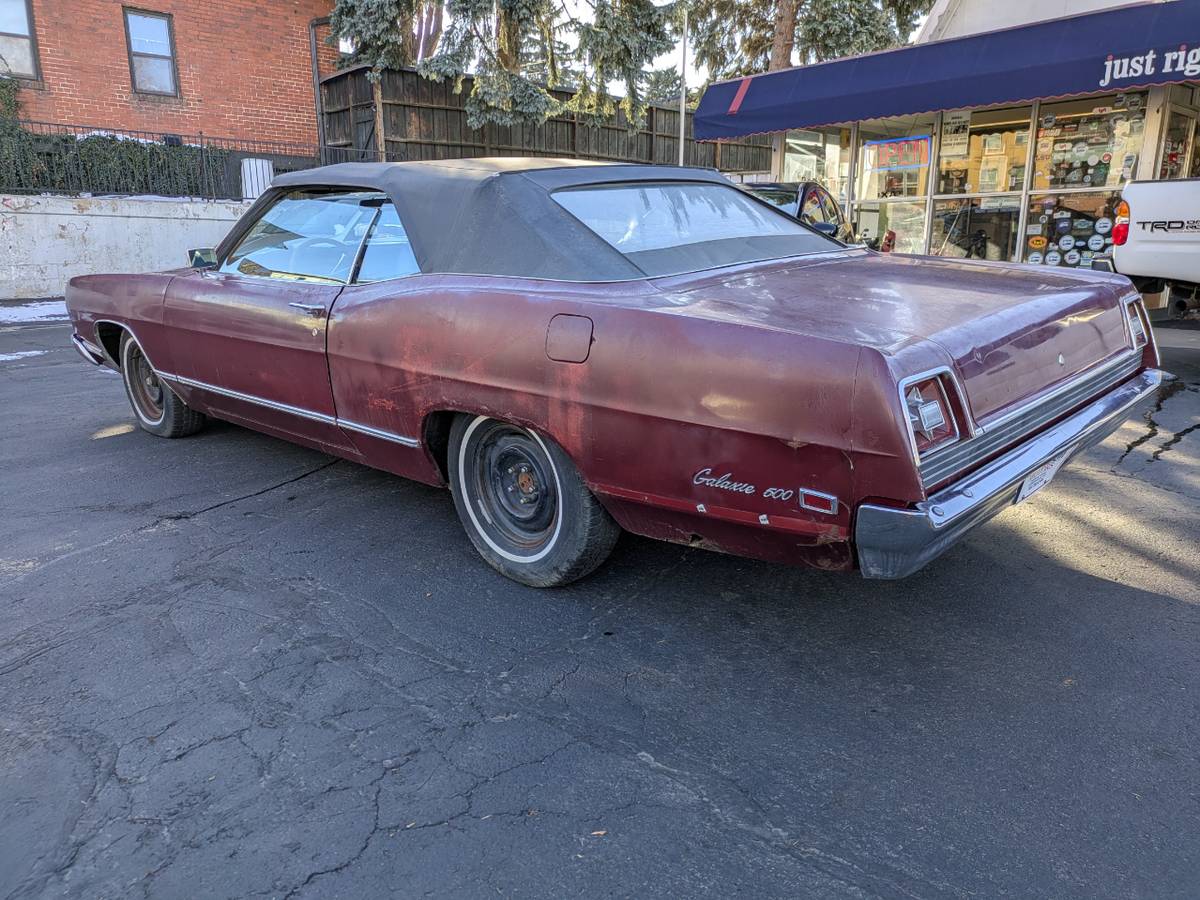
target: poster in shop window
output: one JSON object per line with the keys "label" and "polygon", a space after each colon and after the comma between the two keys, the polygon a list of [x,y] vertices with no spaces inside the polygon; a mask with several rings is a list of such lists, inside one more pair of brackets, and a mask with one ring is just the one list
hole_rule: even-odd
{"label": "poster in shop window", "polygon": [[940,154],[942,158],[966,158],[969,153],[969,144],[971,115],[970,111],[951,111],[944,114],[941,133]]}

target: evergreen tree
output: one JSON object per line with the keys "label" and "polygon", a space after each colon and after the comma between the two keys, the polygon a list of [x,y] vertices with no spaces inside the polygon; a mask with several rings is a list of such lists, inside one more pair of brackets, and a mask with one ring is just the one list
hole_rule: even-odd
{"label": "evergreen tree", "polygon": [[906,41],[918,17],[929,10],[933,0],[692,0],[690,28],[697,61],[708,68],[711,78],[719,79],[774,70],[894,47]]}

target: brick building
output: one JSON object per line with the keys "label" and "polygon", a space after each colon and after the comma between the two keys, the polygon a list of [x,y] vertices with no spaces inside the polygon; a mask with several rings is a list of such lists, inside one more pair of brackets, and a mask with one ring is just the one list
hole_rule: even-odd
{"label": "brick building", "polygon": [[314,55],[321,73],[330,71],[336,51],[325,44],[313,21],[329,15],[334,0],[132,0],[0,0],[0,70],[21,78],[20,115],[25,120],[107,128],[310,144],[319,143],[314,91]]}

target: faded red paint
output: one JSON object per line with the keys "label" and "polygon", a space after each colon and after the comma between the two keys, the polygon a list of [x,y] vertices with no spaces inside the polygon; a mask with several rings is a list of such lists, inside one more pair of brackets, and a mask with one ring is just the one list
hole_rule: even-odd
{"label": "faded red paint", "polygon": [[[910,451],[897,382],[905,377],[948,364],[964,385],[971,414],[983,424],[1009,407],[1128,346],[1120,300],[1130,286],[1114,276],[847,251],[647,281],[589,284],[453,275],[427,275],[345,288],[272,282],[203,272],[73,279],[67,298],[79,334],[94,341],[97,318],[131,325],[156,369],[422,441],[414,448],[185,385],[178,390],[194,408],[419,481],[442,484],[440,466],[423,440],[430,415],[448,410],[490,415],[537,429],[564,447],[600,500],[625,529],[650,537],[827,569],[851,569],[853,512],[866,499],[905,507],[926,497]],[[587,362],[558,362],[548,356],[550,322],[567,315],[592,323]],[[835,516],[762,496],[770,487],[816,490],[839,498]],[[703,469],[755,487],[753,494],[723,489],[696,479]],[[323,305],[329,313],[315,318],[290,307],[289,301]]]}

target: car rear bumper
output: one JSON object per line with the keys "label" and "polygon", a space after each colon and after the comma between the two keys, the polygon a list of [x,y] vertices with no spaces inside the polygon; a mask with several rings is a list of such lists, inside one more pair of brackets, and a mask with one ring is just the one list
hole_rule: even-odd
{"label": "car rear bumper", "polygon": [[1163,371],[1148,368],[1065,419],[912,508],[894,508],[864,503],[858,510],[854,532],[860,570],[866,578],[897,579],[914,573],[962,538],[966,533],[1015,503],[1025,478],[1040,467],[1062,456],[1063,464],[1114,432],[1142,401],[1155,392],[1164,379]]}

